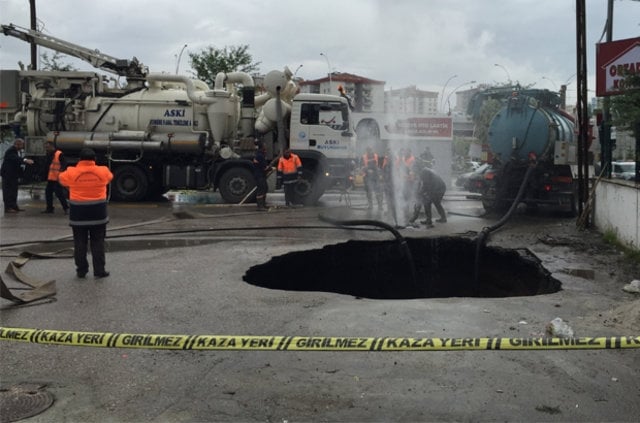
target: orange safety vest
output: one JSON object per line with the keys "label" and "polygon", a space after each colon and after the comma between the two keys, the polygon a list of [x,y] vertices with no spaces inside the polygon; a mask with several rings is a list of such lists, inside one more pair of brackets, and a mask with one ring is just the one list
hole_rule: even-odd
{"label": "orange safety vest", "polygon": [[112,179],[113,175],[107,166],[97,166],[93,160],[82,160],[74,167],[69,167],[63,172],[59,174],[59,182],[64,186],[69,187],[69,196],[70,202],[84,203],[83,202],[105,201],[107,197],[107,186]]}
{"label": "orange safety vest", "polygon": [[412,155],[408,157],[405,157],[402,159],[406,167],[411,168],[415,161],[415,157]]}
{"label": "orange safety vest", "polygon": [[376,166],[378,166],[378,156],[376,152],[375,154],[374,152],[373,157],[369,157],[367,154],[363,155],[362,158],[363,167],[368,167],[369,161],[374,161]]}
{"label": "orange safety vest", "polygon": [[282,157],[279,159],[278,166],[278,171],[282,173],[283,175],[287,175],[294,174],[298,172],[298,168],[303,167],[300,158],[295,154],[291,153],[289,159]]}
{"label": "orange safety vest", "polygon": [[52,161],[49,167],[48,176],[48,181],[58,181],[59,176],[61,168],[60,156],[63,154],[60,150],[56,150],[53,155]]}

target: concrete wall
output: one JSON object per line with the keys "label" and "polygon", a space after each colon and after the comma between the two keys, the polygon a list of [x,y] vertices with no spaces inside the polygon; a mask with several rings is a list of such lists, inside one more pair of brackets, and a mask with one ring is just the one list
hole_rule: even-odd
{"label": "concrete wall", "polygon": [[615,231],[619,240],[630,247],[636,249],[640,249],[640,186],[630,181],[606,180],[602,179],[596,188],[594,206],[595,204],[594,217],[594,222],[596,227],[603,232],[609,230]]}

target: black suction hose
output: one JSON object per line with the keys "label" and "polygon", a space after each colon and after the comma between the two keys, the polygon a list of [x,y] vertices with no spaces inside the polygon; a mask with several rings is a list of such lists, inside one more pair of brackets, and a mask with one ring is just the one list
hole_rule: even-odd
{"label": "black suction hose", "polygon": [[504,225],[511,217],[521,200],[524,194],[526,186],[533,171],[537,165],[537,162],[533,162],[528,168],[525,174],[523,181],[515,198],[508,211],[498,222],[491,226],[483,228],[483,230],[477,235],[476,243],[474,269],[474,282],[477,289],[479,281],[479,274],[480,254],[481,250],[485,245],[490,233],[495,231]]}
{"label": "black suction hose", "polygon": [[[317,217],[322,221],[338,226],[363,226],[365,225],[379,227],[388,231],[391,232],[397,241],[401,254],[405,256],[409,265],[412,281],[415,287],[419,290],[423,289],[418,283],[414,261],[406,240],[394,227],[384,222],[370,219],[350,220],[344,220],[332,219],[321,214]],[[430,286],[426,288],[429,290]]]}

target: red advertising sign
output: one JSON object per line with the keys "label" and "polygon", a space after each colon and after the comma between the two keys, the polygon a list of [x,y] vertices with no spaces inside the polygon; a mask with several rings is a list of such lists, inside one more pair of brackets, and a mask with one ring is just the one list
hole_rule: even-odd
{"label": "red advertising sign", "polygon": [[608,96],[618,94],[623,90],[623,80],[626,74],[640,72],[640,38],[631,38],[605,43],[596,44],[596,96]]}
{"label": "red advertising sign", "polygon": [[385,126],[385,128],[389,133],[396,134],[401,134],[409,136],[419,137],[452,138],[452,118],[420,117],[411,117],[406,119],[397,119],[394,124]]}

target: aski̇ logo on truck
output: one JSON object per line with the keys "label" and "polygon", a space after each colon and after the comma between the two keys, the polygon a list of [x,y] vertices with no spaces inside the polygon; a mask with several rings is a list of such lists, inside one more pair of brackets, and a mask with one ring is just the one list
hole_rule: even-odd
{"label": "aski\u0307 logo on truck", "polygon": [[164,114],[164,117],[185,117],[185,113],[186,113],[185,109],[167,109]]}
{"label": "aski\u0307 logo on truck", "polygon": [[[188,116],[186,114],[186,109],[165,109],[162,119],[151,119],[149,123],[150,125],[163,126],[191,126],[192,122],[190,119],[183,119]],[[194,120],[194,126],[197,126],[197,122]]]}

